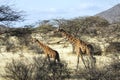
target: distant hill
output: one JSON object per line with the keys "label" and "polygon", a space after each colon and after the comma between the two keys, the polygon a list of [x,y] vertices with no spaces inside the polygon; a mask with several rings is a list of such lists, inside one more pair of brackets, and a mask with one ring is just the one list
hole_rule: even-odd
{"label": "distant hill", "polygon": [[0,32],[3,32],[9,29],[9,28],[4,25],[0,25]]}
{"label": "distant hill", "polygon": [[5,25],[0,25],[0,29],[7,28]]}
{"label": "distant hill", "polygon": [[110,22],[111,23],[120,22],[120,4],[118,4],[109,9],[100,13],[99,13],[94,16],[98,16],[104,18]]}

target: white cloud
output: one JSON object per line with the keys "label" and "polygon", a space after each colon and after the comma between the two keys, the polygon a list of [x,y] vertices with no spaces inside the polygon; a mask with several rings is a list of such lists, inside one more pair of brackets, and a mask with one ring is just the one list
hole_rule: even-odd
{"label": "white cloud", "polygon": [[58,11],[54,8],[51,8],[47,11],[54,12]]}
{"label": "white cloud", "polygon": [[[17,6],[24,10],[24,12],[25,10],[27,15],[28,13],[27,18],[30,22],[33,22],[39,20],[48,19],[61,17],[62,18],[72,18],[70,17],[74,18],[72,17],[84,16],[93,15],[99,12],[104,11],[104,10],[109,8],[113,6],[113,4],[116,4],[112,2],[114,2],[114,0],[67,0],[69,1],[65,0],[57,0],[53,1],[47,0],[35,0],[35,1],[33,0],[33,2],[28,0],[22,0],[16,1],[16,0],[14,1],[18,2]],[[112,1],[111,3],[109,2]]]}

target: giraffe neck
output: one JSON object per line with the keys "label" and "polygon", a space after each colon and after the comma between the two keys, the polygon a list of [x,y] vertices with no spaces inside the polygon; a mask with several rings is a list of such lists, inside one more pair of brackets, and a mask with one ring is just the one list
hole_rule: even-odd
{"label": "giraffe neck", "polygon": [[37,42],[42,49],[45,50],[45,48],[48,47],[41,42],[37,40]]}
{"label": "giraffe neck", "polygon": [[68,40],[70,43],[75,44],[77,39],[78,38],[76,38],[64,31],[65,32],[61,32],[63,36],[65,36]]}

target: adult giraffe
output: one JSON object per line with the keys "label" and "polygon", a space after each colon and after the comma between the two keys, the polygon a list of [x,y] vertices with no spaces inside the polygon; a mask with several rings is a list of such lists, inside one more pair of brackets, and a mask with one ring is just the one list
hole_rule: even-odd
{"label": "adult giraffe", "polygon": [[86,54],[90,56],[90,61],[91,59],[92,63],[95,63],[91,66],[95,65],[96,60],[95,56],[94,58],[92,54],[94,50],[95,49],[91,46],[93,45],[88,44],[81,40],[77,38],[76,38],[65,31],[65,30],[58,28],[58,29],[54,31],[54,33],[59,32],[63,35],[61,36],[65,36],[68,41],[75,47],[75,51],[77,55],[77,68],[78,70],[79,58],[80,56],[86,68],[88,67],[86,66],[84,61],[83,58],[82,54]]}
{"label": "adult giraffe", "polygon": [[47,57],[50,63],[50,58],[53,58],[55,63],[56,63],[56,59],[58,63],[59,61],[60,63],[60,59],[59,54],[56,50],[54,50],[40,41],[38,39],[34,38],[32,38],[32,41],[38,43],[39,45],[42,49],[46,56],[46,59]]}

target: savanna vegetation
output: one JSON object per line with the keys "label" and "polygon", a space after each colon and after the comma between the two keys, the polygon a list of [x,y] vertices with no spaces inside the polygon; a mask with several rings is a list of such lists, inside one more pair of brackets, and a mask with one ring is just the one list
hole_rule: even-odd
{"label": "savanna vegetation", "polygon": [[[6,63],[6,65],[4,69],[5,73],[4,75],[0,75],[5,79],[12,80],[63,80],[67,79],[67,80],[71,79],[75,79],[80,80],[80,79],[87,80],[119,80],[120,78],[120,62],[119,58],[120,54],[120,24],[119,22],[115,23],[110,23],[106,20],[102,18],[95,16],[82,17],[78,17],[73,19],[58,19],[44,20],[40,22],[39,23],[37,27],[35,27],[32,25],[25,25],[24,27],[20,28],[15,28],[7,26],[5,25],[13,22],[20,21],[24,19],[21,13],[21,11],[16,11],[9,6],[1,5],[0,8],[0,24],[1,22],[0,31],[0,53],[7,52],[11,52],[15,54],[20,51],[24,56],[24,54],[25,49],[29,54],[29,51],[34,53],[32,54],[37,54],[41,55],[43,53],[39,46],[35,44],[31,43],[31,37],[35,37],[47,43],[48,43],[52,40],[49,39],[59,38],[63,37],[58,33],[53,34],[53,31],[57,29],[57,28],[61,28],[63,29],[72,35],[76,37],[81,39],[87,43],[88,43],[92,44],[95,50],[94,51],[94,55],[105,56],[110,56],[112,59],[112,63],[107,66],[101,69],[98,69],[97,67],[86,69],[81,69],[80,67],[78,71],[76,71],[68,68],[67,65],[70,65],[65,61],[60,62],[62,63],[57,64],[49,63],[50,62],[45,62],[43,57],[33,57],[32,59],[32,63],[26,59],[24,60],[18,60],[12,59],[12,61],[8,63]],[[61,41],[64,45],[67,41],[63,39],[55,43],[53,43],[59,45]],[[5,47],[4,51],[3,52],[3,47]],[[73,48],[73,52],[74,50],[74,46],[72,46]]]}

